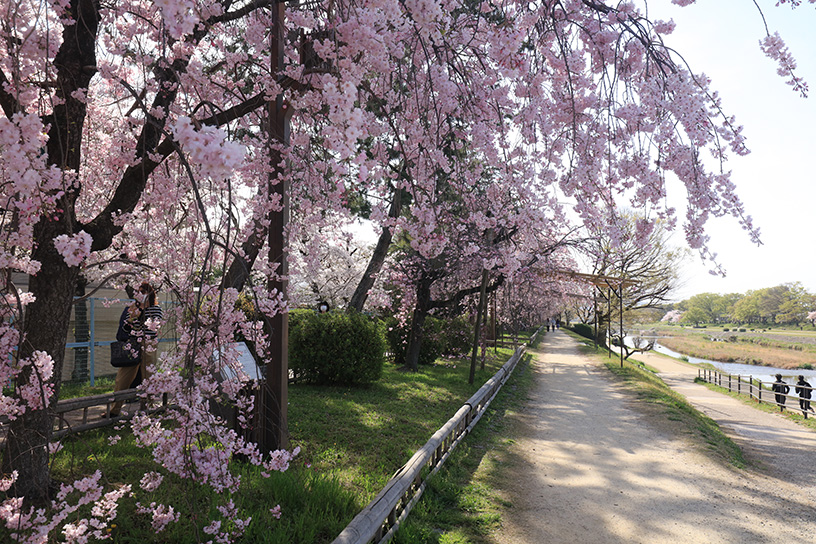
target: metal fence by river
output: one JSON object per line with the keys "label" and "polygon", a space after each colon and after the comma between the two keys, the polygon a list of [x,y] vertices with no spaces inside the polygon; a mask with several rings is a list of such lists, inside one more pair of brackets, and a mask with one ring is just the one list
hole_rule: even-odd
{"label": "metal fence by river", "polygon": [[[779,406],[776,397],[781,395],[785,397],[785,402],[780,403],[788,409],[802,411],[806,418],[808,413],[814,413],[801,410],[799,402],[801,396],[796,393],[796,386],[789,384],[790,390],[788,394],[772,391],[773,381],[763,381],[753,376],[732,375],[711,369],[701,368],[698,371],[698,378],[726,389],[730,392],[747,395],[761,403],[766,403]],[[799,389],[810,391],[812,396],[813,387],[803,387]],[[810,401],[809,397],[804,400]]]}

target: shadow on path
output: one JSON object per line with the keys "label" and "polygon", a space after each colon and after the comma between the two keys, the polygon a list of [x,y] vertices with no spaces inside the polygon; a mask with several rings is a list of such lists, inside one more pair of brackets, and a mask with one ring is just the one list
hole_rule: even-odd
{"label": "shadow on path", "polygon": [[633,397],[621,388],[596,362],[579,354],[577,343],[563,331],[547,333],[533,364],[536,384],[524,411],[513,418],[515,445],[511,448],[497,486],[513,506],[503,516],[503,526],[493,541],[503,544],[588,541],[593,543],[644,542],[774,542],[816,534],[813,497],[787,482],[764,475],[742,472],[714,463],[686,438],[676,436],[633,407]]}

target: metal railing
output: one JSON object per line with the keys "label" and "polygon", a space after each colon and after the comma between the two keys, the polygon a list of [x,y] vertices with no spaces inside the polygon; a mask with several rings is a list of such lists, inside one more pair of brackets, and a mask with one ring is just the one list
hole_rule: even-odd
{"label": "metal railing", "polygon": [[[76,301],[73,309],[70,326],[74,342],[66,342],[66,356],[63,368],[62,381],[76,381],[89,382],[93,386],[98,375],[114,374],[117,370],[110,365],[110,354],[107,348],[114,341],[123,304],[129,304],[133,300],[90,297]],[[177,338],[159,336],[159,343],[175,343]],[[172,325],[161,327],[165,334],[173,329]],[[174,303],[168,301],[161,301],[163,307]],[[170,336],[175,336],[174,331]]]}
{"label": "metal railing", "polygon": [[[698,378],[704,381],[726,389],[730,392],[747,395],[759,402],[780,406],[775,397],[779,395],[797,402],[802,398],[797,394],[777,392],[773,390],[773,382],[764,382],[752,376],[733,375],[710,369],[698,368]],[[798,402],[787,407],[786,401],[782,406],[800,410]],[[785,383],[794,393],[798,385]],[[812,392],[814,388],[802,386],[801,388]],[[811,398],[804,398],[805,401],[811,402]],[[803,412],[807,419],[807,412]]]}
{"label": "metal railing", "polygon": [[[430,477],[438,471],[457,445],[473,428],[480,419],[500,389],[509,378],[527,348],[525,344],[518,348],[510,359],[467,401],[445,425],[435,432],[431,438],[392,478],[383,489],[351,522],[332,543],[335,544],[368,544],[374,542],[382,544],[390,540],[423,493]],[[540,328],[530,341],[540,333]]]}

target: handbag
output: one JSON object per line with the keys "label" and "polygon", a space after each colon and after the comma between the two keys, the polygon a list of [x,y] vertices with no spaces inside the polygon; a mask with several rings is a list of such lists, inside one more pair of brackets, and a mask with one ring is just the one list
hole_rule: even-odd
{"label": "handbag", "polygon": [[110,344],[111,352],[110,362],[112,366],[118,368],[135,366],[141,362],[140,348],[136,338],[132,337],[125,341],[115,341]]}

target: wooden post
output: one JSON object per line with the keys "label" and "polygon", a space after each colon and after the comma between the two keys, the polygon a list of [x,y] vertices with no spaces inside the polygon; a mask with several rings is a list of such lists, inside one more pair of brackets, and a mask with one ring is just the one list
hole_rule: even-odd
{"label": "wooden post", "polygon": [[[258,415],[258,444],[263,453],[288,447],[287,409],[288,397],[288,313],[279,313],[268,321],[269,349],[262,388],[259,392]],[[281,148],[289,144],[291,110],[282,95],[278,95],[275,100],[270,102],[268,106],[271,172],[269,178],[269,198],[278,197],[282,210],[270,212],[270,223],[268,233],[268,260],[271,265],[278,264],[267,285],[269,292],[276,291],[286,298],[288,269],[285,234],[289,213],[289,190]],[[272,10],[271,67],[272,74],[277,76],[284,69],[285,21],[285,3],[279,0]]]}
{"label": "wooden post", "polygon": [[498,350],[499,348],[498,344],[497,325],[497,317],[496,313],[497,309],[496,307],[497,305],[496,298],[497,292],[494,291],[491,296],[492,302],[492,335],[494,343],[494,354],[498,354]]}
{"label": "wooden post", "polygon": [[622,369],[624,365],[624,342],[623,331],[623,310],[624,312],[623,303],[623,282],[621,282],[619,286],[619,304],[620,306],[619,317],[620,347],[620,365]]}
{"label": "wooden post", "polygon": [[609,322],[607,328],[606,338],[607,344],[608,356],[610,359],[612,354],[611,337],[611,287],[607,286],[608,313],[608,318]]}
{"label": "wooden post", "polygon": [[598,344],[597,340],[598,338],[598,314],[597,293],[597,289],[594,289],[593,292],[594,318],[594,333],[593,338],[595,348],[597,352]]}

